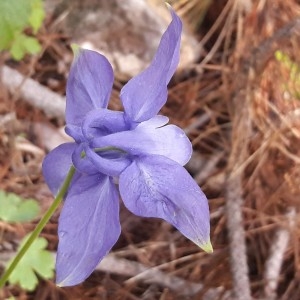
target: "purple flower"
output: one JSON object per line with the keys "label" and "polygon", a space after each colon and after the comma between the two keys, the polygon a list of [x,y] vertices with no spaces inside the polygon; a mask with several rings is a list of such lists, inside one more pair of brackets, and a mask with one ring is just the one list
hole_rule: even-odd
{"label": "purple flower", "polygon": [[76,142],[62,144],[47,155],[43,164],[43,170],[46,181],[52,192],[56,195],[71,165],[75,166],[76,171],[66,196],[63,208],[60,216],[58,229],[59,241],[56,266],[57,274],[57,283],[62,286],[70,286],[80,283],[88,277],[117,241],[121,231],[119,217],[119,192],[126,207],[137,216],[162,218],[174,226],[184,235],[206,251],[212,251],[209,235],[209,210],[206,197],[183,166],[189,161],[192,151],[191,143],[181,129],[173,125],[167,125],[168,117],[157,115],[167,99],[167,86],[178,64],[182,25],[178,16],[171,10],[172,21],[163,36],[156,54],[150,66],[140,74],[132,79],[123,87],[120,97],[124,107],[124,112],[107,109],[113,82],[113,72],[111,66],[105,57],[93,51],[78,49],[72,66],[67,84],[66,131]]}

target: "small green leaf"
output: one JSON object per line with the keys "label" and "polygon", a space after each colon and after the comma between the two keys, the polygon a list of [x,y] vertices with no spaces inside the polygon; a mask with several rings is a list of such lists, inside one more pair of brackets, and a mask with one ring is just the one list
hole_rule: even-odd
{"label": "small green leaf", "polygon": [[41,49],[41,47],[39,43],[36,38],[30,37],[27,36],[21,33],[17,34],[16,34],[10,50],[12,56],[15,60],[19,60],[23,58],[26,52],[27,53],[34,54],[38,53]]}
{"label": "small green leaf", "polygon": [[26,49],[28,53],[33,54],[39,53],[41,50],[41,46],[36,38],[26,36],[23,43],[24,44],[24,48]]}
{"label": "small green leaf", "polygon": [[[30,247],[25,255],[20,261],[8,279],[11,284],[18,284],[24,289],[29,291],[33,291],[36,287],[38,283],[38,279],[37,274],[43,278],[48,279],[53,278],[54,274],[54,256],[48,251],[44,249],[47,247],[47,240],[39,236],[33,243]],[[20,249],[27,240],[31,234],[28,234],[22,241],[19,248]],[[12,261],[10,261],[7,267],[8,268]]]}
{"label": "small green leaf", "polygon": [[7,24],[5,19],[1,18],[1,12],[0,14],[0,51],[5,50],[3,49],[8,49],[12,40],[13,40],[14,34],[14,30],[9,26]]}
{"label": "small green leaf", "polygon": [[274,54],[277,61],[282,62],[284,61],[286,56],[282,51],[278,50],[274,52],[276,53]]}
{"label": "small green leaf", "polygon": [[15,194],[11,193],[5,193],[4,191],[0,191],[0,219],[7,222],[25,222],[29,221],[33,219],[38,215],[39,211],[39,205],[36,200],[31,199],[27,200],[23,200],[22,198]]}
{"label": "small green leaf", "polygon": [[281,67],[285,72],[288,76],[285,79],[283,86],[284,91],[289,93],[289,94],[297,99],[300,99],[300,65],[291,59],[288,54],[285,53],[279,50],[278,49],[275,53],[275,57],[278,62],[280,62]]}
{"label": "small green leaf", "polygon": [[30,11],[30,4],[28,1],[10,0],[1,0],[0,3],[0,50],[6,49],[10,47],[10,43],[11,43],[14,37],[15,32],[22,31],[28,22]]}
{"label": "small green leaf", "polygon": [[13,41],[11,45],[10,52],[11,56],[16,60],[20,60],[24,57],[25,53],[25,50],[23,44],[22,45],[23,40],[22,38],[23,34],[20,33],[20,34],[15,35],[18,36]]}
{"label": "small green leaf", "polygon": [[31,8],[30,2],[28,1],[12,0],[1,0],[0,3],[0,20],[2,19],[6,25],[6,27],[2,28],[0,28],[2,34],[8,27],[14,31],[17,30],[22,30],[28,23],[28,19],[30,14]]}
{"label": "small green leaf", "polygon": [[45,12],[41,0],[31,0],[31,13],[28,21],[32,28],[34,33],[36,34],[38,30],[41,26],[45,16]]}
{"label": "small green leaf", "polygon": [[19,60],[28,52],[32,54],[39,52],[41,48],[37,40],[32,37],[28,37],[22,33],[26,27],[31,26],[35,34],[40,27],[44,18],[45,14],[42,4],[42,0],[0,0],[0,51],[3,50],[8,49],[14,59]]}

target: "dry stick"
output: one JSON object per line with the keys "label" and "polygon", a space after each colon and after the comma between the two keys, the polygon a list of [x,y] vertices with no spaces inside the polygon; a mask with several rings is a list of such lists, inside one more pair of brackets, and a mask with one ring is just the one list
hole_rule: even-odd
{"label": "dry stick", "polygon": [[[203,289],[203,285],[199,283],[192,283],[185,280],[179,277],[165,273],[157,269],[156,267],[152,268],[147,267],[142,264],[138,262],[128,260],[123,258],[119,258],[112,254],[108,254],[101,262],[97,267],[96,270],[113,274],[129,277],[133,277],[138,276],[138,281],[142,281],[149,284],[157,284],[163,287],[169,288],[171,290],[177,293],[178,295],[183,297],[188,296],[192,296],[196,294]],[[225,291],[221,288],[217,288],[213,289],[210,289],[205,292],[202,299],[207,300],[217,299]],[[12,252],[2,252],[0,255],[0,266],[5,266],[10,259],[15,256],[16,253]],[[53,256],[56,256],[56,253],[53,253]]]}
{"label": "dry stick", "polygon": [[300,31],[300,18],[297,18],[276,32],[273,36],[266,40],[254,50],[249,59],[242,64],[241,75],[236,82],[235,90],[236,94],[233,100],[234,114],[233,119],[232,142],[232,149],[229,158],[227,170],[226,191],[226,206],[227,222],[231,261],[231,270],[233,278],[233,292],[235,299],[242,300],[250,300],[251,296],[246,252],[245,233],[242,220],[243,191],[242,186],[242,176],[244,168],[239,168],[247,156],[247,146],[251,136],[251,120],[249,112],[249,108],[251,104],[251,89],[259,80],[263,70],[274,53],[280,46],[286,44],[290,39],[293,34],[299,35]]}
{"label": "dry stick", "polygon": [[276,292],[279,280],[280,275],[280,271],[283,263],[284,258],[284,254],[287,248],[290,238],[290,233],[295,225],[296,209],[293,207],[289,209],[286,215],[288,222],[288,228],[280,228],[276,233],[275,238],[272,244],[270,251],[270,255],[266,263],[265,268],[264,278],[266,282],[265,291],[265,295],[266,299],[273,300],[277,299]]}
{"label": "dry stick", "polygon": [[57,118],[64,119],[65,107],[65,101],[64,97],[63,97],[47,88],[48,87],[43,86],[31,78],[27,78],[19,72],[7,66],[3,66],[0,70],[0,80],[8,89],[12,94],[19,93],[20,98],[21,98],[33,106],[43,111],[48,117],[53,118],[53,117]]}
{"label": "dry stick", "polygon": [[[251,300],[251,295],[248,274],[248,269],[246,253],[245,234],[242,219],[242,207],[243,203],[242,186],[241,174],[235,171],[241,163],[241,158],[245,157],[246,145],[245,141],[241,138],[246,139],[248,135],[246,133],[249,131],[243,122],[233,122],[236,123],[242,123],[243,127],[235,126],[233,128],[233,135],[232,139],[234,142],[232,146],[232,150],[229,158],[227,178],[225,183],[226,189],[226,206],[227,224],[229,240],[231,264],[231,270],[233,278],[233,296],[238,300]],[[243,137],[235,137],[234,132],[243,129]],[[245,116],[245,112],[240,114]],[[244,120],[249,120],[248,118]]]}

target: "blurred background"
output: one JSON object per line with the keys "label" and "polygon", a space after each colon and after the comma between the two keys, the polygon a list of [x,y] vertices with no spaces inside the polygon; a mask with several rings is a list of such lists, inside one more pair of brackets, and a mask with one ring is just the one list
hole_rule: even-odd
{"label": "blurred background", "polygon": [[[162,220],[136,217],[121,207],[122,235],[112,251],[82,285],[68,288],[56,287],[53,280],[54,257],[58,241],[57,234],[58,211],[47,225],[26,261],[0,292],[0,299],[48,300],[63,299],[159,299],[164,300],[183,299],[267,299],[300,300],[299,192],[300,188],[300,61],[299,57],[300,35],[300,2],[295,0],[173,0],[169,2],[184,21],[180,66],[169,85],[169,99],[162,113],[169,117],[171,122],[183,128],[192,142],[195,152],[186,167],[209,198],[211,214],[211,236],[214,252],[208,255]],[[64,132],[65,86],[73,56],[69,45],[74,42],[86,48],[95,49],[106,55],[115,69],[115,80],[110,105],[111,109],[122,110],[118,95],[121,88],[129,79],[147,67],[170,20],[170,15],[162,0],[44,0],[0,0],[0,273],[15,254],[23,238],[31,231],[53,200],[41,174],[41,164],[44,157],[50,150],[69,139]]]}

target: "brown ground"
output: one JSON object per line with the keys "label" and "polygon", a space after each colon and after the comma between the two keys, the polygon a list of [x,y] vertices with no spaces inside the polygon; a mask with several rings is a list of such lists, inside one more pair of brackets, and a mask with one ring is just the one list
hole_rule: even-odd
{"label": "brown ground", "polygon": [[[137,218],[121,208],[122,234],[113,251],[116,257],[126,260],[127,267],[154,267],[156,280],[150,280],[150,275],[141,278],[126,275],[126,270],[121,263],[118,272],[95,271],[81,286],[60,289],[53,282],[42,280],[34,293],[27,293],[16,286],[8,286],[0,292],[3,298],[13,295],[18,299],[162,299],[234,299],[227,294],[232,290],[238,299],[250,299],[249,287],[253,299],[300,299],[299,223],[298,219],[300,171],[299,163],[300,127],[299,79],[291,75],[290,66],[275,59],[274,52],[278,49],[288,56],[297,68],[299,59],[300,7],[296,0],[203,1],[201,5],[195,0],[173,0],[175,9],[184,15],[202,44],[204,50],[198,62],[177,73],[170,84],[169,100],[162,113],[170,117],[171,122],[185,128],[193,144],[195,154],[187,168],[208,196],[211,210],[212,242],[215,250],[213,254],[205,254],[166,223],[158,220]],[[0,189],[14,192],[24,197],[38,198],[45,210],[53,200],[41,175],[41,162],[45,153],[45,137],[35,124],[41,123],[53,129],[63,124],[61,120],[48,118],[39,110],[24,103],[17,93],[11,94],[1,85],[0,102],[0,115],[4,116],[14,112],[17,116],[0,128]],[[38,36],[45,52],[38,58],[28,57],[18,64],[9,60],[6,54],[1,55],[2,61],[35,79],[58,93],[63,94],[71,55],[68,36],[51,29],[52,18],[48,17]],[[16,249],[16,240],[32,229],[34,224],[12,226],[0,222],[2,250],[9,246],[12,251]],[[41,234],[49,240],[49,250],[55,251],[57,243],[56,229],[57,213]],[[112,107],[118,109],[118,92],[124,83],[116,80],[113,96]],[[31,151],[20,146],[22,136],[26,138],[27,144],[36,146]],[[179,284],[178,277],[183,281],[185,296],[175,289]],[[204,21],[199,24],[194,12],[199,8]],[[196,293],[190,283],[204,286]],[[65,60],[66,65],[58,65]]]}

